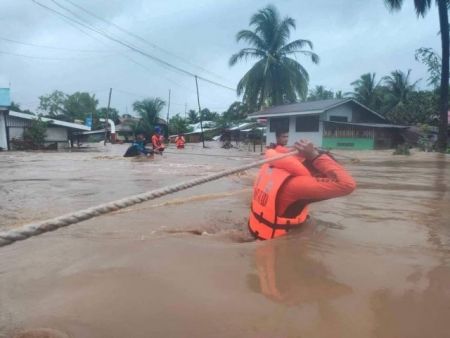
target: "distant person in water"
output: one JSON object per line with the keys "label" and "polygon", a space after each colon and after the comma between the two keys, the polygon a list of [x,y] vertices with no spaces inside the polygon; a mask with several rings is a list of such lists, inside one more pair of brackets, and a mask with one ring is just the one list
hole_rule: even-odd
{"label": "distant person in water", "polygon": [[164,143],[163,144],[164,139],[161,132],[160,128],[155,128],[155,132],[152,137],[151,139],[154,152],[158,153],[162,155],[163,152],[165,148]]}
{"label": "distant person in water", "polygon": [[177,137],[175,138],[175,142],[177,149],[184,149],[185,145],[185,139],[183,133],[178,133]]}
{"label": "distant person in water", "polygon": [[130,147],[129,147],[124,155],[124,157],[129,157],[144,156],[149,157],[153,156],[153,151],[145,147],[145,139],[143,135],[142,134],[138,134]]}
{"label": "distant person in water", "polygon": [[[348,172],[332,158],[325,153],[320,153],[309,140],[300,140],[293,145],[298,154],[265,164],[261,167],[254,185],[250,215],[248,224],[250,233],[256,238],[264,240],[286,235],[290,230],[301,227],[308,219],[308,207],[310,203],[325,200],[350,194],[355,188],[355,182]],[[279,155],[278,147],[285,147],[281,143],[274,149],[268,149],[265,155],[267,159]]]}

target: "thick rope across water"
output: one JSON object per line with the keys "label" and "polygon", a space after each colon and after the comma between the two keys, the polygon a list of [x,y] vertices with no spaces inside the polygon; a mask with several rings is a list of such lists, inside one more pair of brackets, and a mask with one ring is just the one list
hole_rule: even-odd
{"label": "thick rope across water", "polygon": [[106,203],[97,206],[66,214],[62,216],[39,222],[28,224],[16,229],[0,232],[0,247],[8,245],[21,240],[47,232],[55,230],[59,228],[84,221],[94,217],[98,216],[134,205],[140,203],[151,200],[186,189],[222,178],[255,167],[290,156],[297,154],[297,150],[281,155],[247,164],[203,177],[180,183],[128,197],[119,200]]}

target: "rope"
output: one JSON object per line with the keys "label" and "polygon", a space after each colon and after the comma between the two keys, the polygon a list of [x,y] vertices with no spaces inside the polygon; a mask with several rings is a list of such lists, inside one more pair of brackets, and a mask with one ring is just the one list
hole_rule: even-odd
{"label": "rope", "polygon": [[66,214],[62,216],[39,222],[28,224],[16,229],[0,232],[0,247],[8,245],[21,240],[47,232],[56,230],[56,229],[80,222],[108,213],[140,203],[151,200],[170,194],[212,181],[274,161],[297,154],[296,150],[282,155],[254,162],[203,177],[172,185],[140,194],[135,195],[82,210]]}
{"label": "rope", "polygon": [[170,151],[165,150],[164,153],[170,154],[185,155],[205,156],[212,157],[232,158],[240,158],[253,159],[257,156],[244,156],[240,155],[220,154],[207,154],[195,153],[185,152],[184,150]]}

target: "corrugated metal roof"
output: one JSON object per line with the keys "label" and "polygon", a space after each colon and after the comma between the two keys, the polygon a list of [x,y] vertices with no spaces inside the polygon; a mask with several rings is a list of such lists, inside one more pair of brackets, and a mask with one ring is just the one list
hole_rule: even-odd
{"label": "corrugated metal roof", "polygon": [[350,99],[330,99],[328,100],[323,100],[303,102],[283,105],[271,107],[261,111],[250,114],[249,113],[249,117],[261,117],[275,115],[288,115],[285,113],[301,113],[306,114],[319,113],[332,108],[332,107],[337,106],[349,101],[353,101]]}
{"label": "corrugated metal roof", "polygon": [[[55,125],[65,127],[72,129],[83,130],[87,130],[87,131],[91,130],[90,127],[83,125],[69,122],[61,121],[50,118],[41,117],[41,120],[45,122],[49,122],[53,125]],[[22,119],[29,120],[33,120],[38,118],[38,116],[22,113],[13,111],[9,111],[9,116]]]}
{"label": "corrugated metal roof", "polygon": [[247,117],[256,118],[283,116],[302,115],[320,114],[326,111],[346,103],[351,102],[363,108],[383,120],[387,120],[383,116],[353,99],[331,99],[327,100],[321,100],[297,103],[277,106],[271,107],[262,111],[252,113]]}
{"label": "corrugated metal roof", "polygon": [[11,103],[10,94],[10,88],[0,88],[0,107],[10,107]]}

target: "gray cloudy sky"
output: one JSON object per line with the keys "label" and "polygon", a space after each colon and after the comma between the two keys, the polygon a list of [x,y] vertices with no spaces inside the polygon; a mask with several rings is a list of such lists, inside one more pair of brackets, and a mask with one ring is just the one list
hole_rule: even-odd
{"label": "gray cloudy sky", "polygon": [[[171,88],[171,115],[184,112],[186,103],[188,109],[197,107],[194,78],[169,69],[128,49],[85,29],[82,31],[29,0],[0,0],[0,86],[11,86],[12,99],[21,104],[22,108],[36,109],[39,102],[38,97],[57,89],[65,92],[88,91],[95,94],[102,106],[106,106],[109,87],[113,88],[112,105],[122,113],[132,112],[131,106],[134,101],[148,96],[158,96],[166,99]],[[322,58],[318,66],[305,59],[299,58],[310,74],[310,88],[319,84],[333,90],[351,91],[350,83],[366,72],[376,72],[379,78],[396,69],[412,69],[412,80],[423,78],[419,86],[426,86],[426,68],[414,60],[414,51],[420,47],[431,47],[440,52],[439,28],[437,10],[435,5],[425,18],[417,19],[411,1],[407,0],[401,12],[389,14],[382,0],[272,0],[283,16],[288,15],[296,19],[297,29],[291,34],[291,41],[298,38],[309,39],[314,43],[314,50]],[[168,0],[164,1],[142,0],[70,0],[102,17],[142,37],[170,53],[143,43],[79,11],[65,0],[54,0],[73,10],[93,25],[135,45],[151,54],[192,72],[235,88],[238,81],[251,66],[252,61],[229,68],[228,64],[229,56],[246,45],[236,43],[235,36],[239,30],[247,28],[250,16],[270,2],[254,0]],[[200,81],[201,106],[222,112],[237,98],[231,91]],[[13,43],[3,39],[9,39],[30,44],[56,47],[69,50],[50,49]],[[61,11],[52,0],[35,0]]]}

